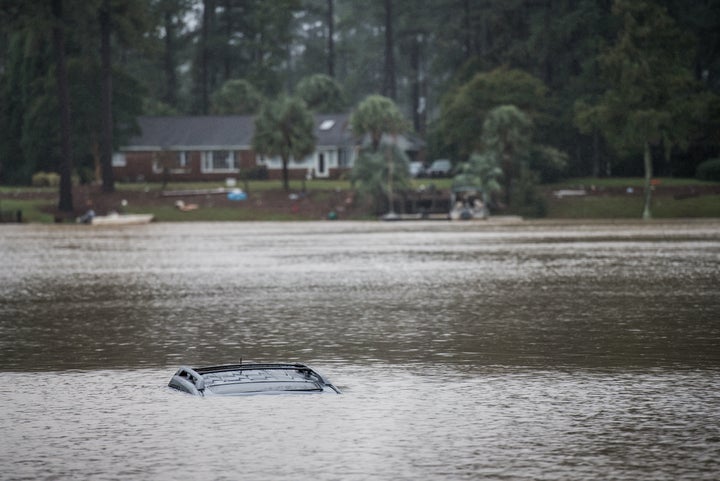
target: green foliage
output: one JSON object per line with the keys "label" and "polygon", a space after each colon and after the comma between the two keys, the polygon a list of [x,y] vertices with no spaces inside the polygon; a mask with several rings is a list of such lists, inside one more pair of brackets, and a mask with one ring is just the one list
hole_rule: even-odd
{"label": "green foliage", "polygon": [[606,89],[595,104],[576,103],[575,123],[582,131],[598,130],[615,150],[622,155],[643,153],[646,187],[644,218],[650,218],[650,179],[652,175],[652,160],[651,145],[662,145],[666,150],[676,145],[684,149],[693,127],[693,111],[704,109],[704,97],[698,95],[699,87],[694,79],[687,51],[691,41],[680,30],[665,8],[646,0],[616,0],[612,12],[623,22],[617,41],[599,57]]}
{"label": "green foliage", "polygon": [[26,118],[30,109],[36,104],[36,97],[43,95],[46,88],[55,89],[54,81],[45,82],[46,72],[50,58],[49,44],[44,37],[29,29],[25,29],[10,33],[4,69],[0,74],[0,181],[11,184],[28,184],[33,173],[39,168],[51,169],[51,162],[56,160],[50,152],[46,152],[45,161],[38,167],[36,157],[29,159],[23,149],[23,137],[26,127]]}
{"label": "green foliage", "polygon": [[481,143],[483,148],[499,155],[503,163],[515,163],[526,158],[531,144],[533,124],[529,116],[513,105],[502,105],[491,110],[487,115],[483,125]]}
{"label": "green foliage", "polygon": [[[558,219],[627,219],[636,218],[643,209],[643,196],[622,194],[591,195],[574,198],[569,197],[560,199],[551,196],[546,202],[548,207],[547,217]],[[653,217],[658,218],[701,218],[706,217],[715,218],[720,217],[720,195],[702,195],[693,197],[678,199],[671,196],[656,196],[653,207]],[[640,183],[638,178],[635,182]]]}
{"label": "green foliage", "polygon": [[[8,46],[10,55],[4,72],[0,72],[0,103],[9,106],[0,113],[0,158],[7,159],[0,168],[0,180],[16,183],[29,183],[33,172],[40,170],[57,170],[61,157],[60,111],[56,78],[55,50],[50,41],[52,26],[49,9],[32,6],[22,5],[17,21],[13,23],[10,35],[12,41]],[[100,123],[100,64],[98,56],[99,36],[97,21],[100,2],[65,2],[65,14],[75,28],[65,28],[67,74],[69,83],[72,151],[75,165],[80,165],[97,154]],[[115,144],[120,144],[137,131],[135,117],[141,113],[141,97],[145,90],[119,67],[113,70],[113,107]],[[116,18],[114,25],[118,44],[139,43],[137,29],[142,27],[144,16],[143,2],[134,0],[126,2],[112,2],[111,7]]]}
{"label": "green foliage", "polygon": [[346,107],[345,96],[339,83],[329,76],[322,74],[316,74],[311,76],[305,77],[298,83],[297,90],[297,95],[304,100],[310,109],[319,113],[338,113],[344,111]]}
{"label": "green foliage", "polygon": [[48,212],[53,211],[54,202],[41,198],[35,199],[0,199],[0,210],[11,213],[15,217],[18,211],[21,212],[22,222],[27,223],[44,223],[48,224],[54,222],[54,216]]}
{"label": "green foliage", "polygon": [[532,144],[532,134],[533,124],[529,117],[516,107],[512,105],[502,105],[491,110],[487,115],[483,124],[481,143],[483,151],[496,158],[504,173],[504,186],[506,203],[512,202],[513,196],[514,181],[523,166],[527,164],[530,148]]}
{"label": "green foliage", "polygon": [[264,96],[275,96],[281,92],[285,79],[282,75],[282,66],[288,59],[288,49],[291,43],[293,18],[300,8],[300,0],[248,0],[241,2],[219,2],[204,0],[199,15],[190,74],[192,83],[191,94],[192,109],[201,114],[210,110],[210,94],[227,80],[242,77],[261,90]]}
{"label": "green foliage", "polygon": [[36,172],[32,177],[31,185],[35,187],[58,187],[60,184],[60,175],[54,172]]}
{"label": "green foliage", "polygon": [[215,114],[224,114],[253,115],[258,112],[263,100],[259,91],[249,82],[243,79],[230,79],[225,82],[212,96],[211,112]]}
{"label": "green foliage", "polygon": [[162,101],[149,97],[144,97],[142,104],[142,111],[143,115],[154,116],[173,116],[180,115],[180,112],[174,107]]}
{"label": "green foliage", "polygon": [[550,146],[540,145],[533,145],[530,150],[529,165],[531,169],[539,174],[541,183],[555,182],[560,179],[567,167],[568,163],[568,155],[560,150]]}
{"label": "green foliage", "polygon": [[491,195],[501,191],[502,187],[500,181],[503,175],[498,156],[491,152],[485,152],[481,154],[475,152],[467,162],[460,165],[460,171],[453,179],[452,188],[455,189],[462,187],[475,187],[482,190],[483,203],[487,208]]}
{"label": "green foliage", "polygon": [[304,102],[300,99],[281,95],[276,101],[270,101],[263,104],[259,114],[255,119],[255,130],[252,142],[254,150],[261,155],[270,156],[278,156],[282,159],[283,169],[283,181],[285,190],[289,190],[288,165],[290,159],[300,160],[314,151],[316,143],[314,135],[314,119]]}
{"label": "green foliage", "polygon": [[[720,92],[719,13],[715,0],[702,2],[619,0],[612,15],[610,1],[585,0],[544,2],[431,0],[425,3],[394,0],[391,19],[395,56],[393,64],[384,65],[385,2],[267,0],[111,0],[114,68],[135,80],[138,90],[124,90],[129,96],[144,97],[144,113],[166,115],[229,110],[211,107],[212,96],[227,80],[242,77],[267,95],[301,90],[301,79],[326,71],[348,96],[348,108],[381,89],[387,68],[396,71],[397,109],[414,119],[417,133],[426,138],[430,158],[464,159],[481,147],[481,129],[487,112],[499,105],[515,105],[533,119],[536,140],[572,154],[567,163],[574,176],[600,172],[630,175],[640,170],[637,160],[644,147],[635,140],[650,134],[654,153],[666,147],[668,158],[659,163],[665,174],[692,175],[700,155],[688,155],[681,149],[691,143],[694,152],[716,152],[720,143],[720,109],[716,94]],[[32,172],[56,166],[59,154],[56,120],[47,98],[55,91],[51,38],[50,2],[4,0],[0,18],[0,182],[29,183]],[[89,73],[98,65],[99,30],[97,14],[100,0],[81,2],[64,0],[67,62]],[[78,92],[93,96],[97,88],[81,78],[73,89],[73,124],[89,111]],[[88,162],[87,148],[95,134],[80,127],[74,135],[75,162]],[[319,111],[338,110],[331,93],[321,98],[323,105],[315,106],[316,96],[303,94],[310,107]],[[560,174],[537,166],[537,150],[531,147],[530,164],[546,180]]]}
{"label": "green foliage", "polygon": [[512,212],[523,217],[544,217],[547,213],[547,204],[538,187],[539,182],[539,178],[537,174],[529,169],[526,165],[522,165],[512,190],[510,202]]}
{"label": "green foliage", "polygon": [[350,125],[352,130],[355,135],[360,136],[369,135],[372,151],[377,152],[384,134],[393,135],[401,133],[408,128],[407,122],[399,110],[396,104],[389,98],[379,95],[370,95],[363,100],[352,114],[350,120]]}
{"label": "green foliage", "polygon": [[383,209],[382,201],[388,201],[392,192],[398,192],[409,188],[410,181],[407,156],[395,145],[388,143],[383,143],[379,149],[375,151],[363,150],[355,161],[350,179],[352,185],[362,198],[371,200],[377,213],[380,213]]}
{"label": "green foliage", "polygon": [[720,182],[720,158],[716,158],[714,159],[710,159],[701,163],[697,168],[696,173],[696,178],[700,180],[711,181],[716,181]]}
{"label": "green foliage", "polygon": [[456,144],[460,155],[464,157],[482,148],[481,140],[482,132],[479,127],[483,125],[488,114],[493,108],[503,105],[512,105],[533,117],[539,117],[543,109],[547,107],[547,89],[540,80],[523,71],[502,67],[489,72],[477,74],[468,82],[444,99],[441,114],[441,129],[447,143]]}
{"label": "green foliage", "polygon": [[246,170],[242,170],[240,174],[243,180],[267,180],[269,176],[268,171],[266,166],[262,165],[260,166],[255,166],[251,168]]}
{"label": "green foliage", "polygon": [[[74,163],[78,169],[93,172],[100,134],[100,73],[98,64],[74,58],[68,62],[68,72],[73,120],[71,134]],[[54,171],[59,155],[60,133],[58,121],[59,117],[55,83],[51,70],[45,76],[37,78],[34,82],[42,87],[43,93],[34,96],[31,104],[25,113],[21,139],[24,158],[37,168]],[[120,145],[138,131],[136,119],[142,112],[141,98],[142,90],[134,79],[116,69],[113,73],[113,111],[114,123],[113,135],[115,146]],[[83,173],[84,180],[92,180],[92,174]]]}
{"label": "green foliage", "polygon": [[591,104],[580,102],[576,104],[575,123],[581,131],[588,132],[597,128],[620,154],[641,153],[646,142],[657,143],[661,141],[667,145],[684,144],[690,128],[687,107],[697,107],[697,88],[686,52],[689,45],[687,36],[683,35],[665,9],[649,1],[617,0],[612,11],[622,21],[622,28],[615,43],[600,56],[600,63],[607,88],[597,103]]}

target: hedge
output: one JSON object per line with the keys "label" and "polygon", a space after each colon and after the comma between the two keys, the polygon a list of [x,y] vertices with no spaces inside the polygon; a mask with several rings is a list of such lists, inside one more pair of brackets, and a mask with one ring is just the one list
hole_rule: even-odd
{"label": "hedge", "polygon": [[699,164],[696,170],[696,178],[700,180],[711,181],[720,181],[720,158],[716,158],[714,159],[710,159]]}

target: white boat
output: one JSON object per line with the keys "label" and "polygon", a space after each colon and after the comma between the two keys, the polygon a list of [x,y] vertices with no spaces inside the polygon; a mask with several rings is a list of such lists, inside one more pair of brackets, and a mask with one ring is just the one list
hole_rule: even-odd
{"label": "white boat", "polygon": [[454,186],[452,190],[451,201],[451,209],[448,216],[451,220],[468,220],[479,219],[486,220],[488,217],[488,211],[483,198],[484,197],[482,189],[472,186]]}
{"label": "white boat", "polygon": [[124,214],[113,213],[103,216],[92,216],[90,223],[92,225],[106,226],[113,225],[129,225],[146,224],[152,221],[154,217],[153,214]]}

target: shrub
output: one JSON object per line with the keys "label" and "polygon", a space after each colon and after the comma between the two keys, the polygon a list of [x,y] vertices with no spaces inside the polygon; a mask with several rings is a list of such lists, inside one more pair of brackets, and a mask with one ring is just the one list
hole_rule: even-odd
{"label": "shrub", "polygon": [[60,175],[56,173],[52,172],[38,172],[33,175],[31,180],[32,186],[39,187],[55,187],[59,186],[60,182]]}
{"label": "shrub", "polygon": [[259,166],[255,166],[249,169],[245,169],[241,174],[244,179],[251,180],[267,180],[269,175],[268,176],[268,171],[266,166],[263,165]]}
{"label": "shrub", "polygon": [[707,160],[698,165],[696,169],[696,178],[700,180],[711,181],[720,181],[720,158],[716,158]]}
{"label": "shrub", "polygon": [[539,176],[536,172],[531,171],[526,165],[521,165],[520,175],[515,180],[511,196],[510,207],[511,212],[524,217],[537,218],[545,217],[547,213],[547,203],[538,190]]}

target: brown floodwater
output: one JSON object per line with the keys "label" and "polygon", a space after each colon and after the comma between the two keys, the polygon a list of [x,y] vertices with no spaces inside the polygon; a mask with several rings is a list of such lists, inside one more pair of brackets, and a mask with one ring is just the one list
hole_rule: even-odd
{"label": "brown floodwater", "polygon": [[[518,224],[428,222],[189,223],[110,228],[84,226],[0,225],[0,450],[0,479],[273,479],[277,480],[356,479],[717,479],[720,465],[720,221],[581,223],[529,222]],[[241,361],[306,361],[344,390],[341,396],[263,396],[227,399],[197,399],[168,390],[167,383],[177,366],[228,363]]]}

